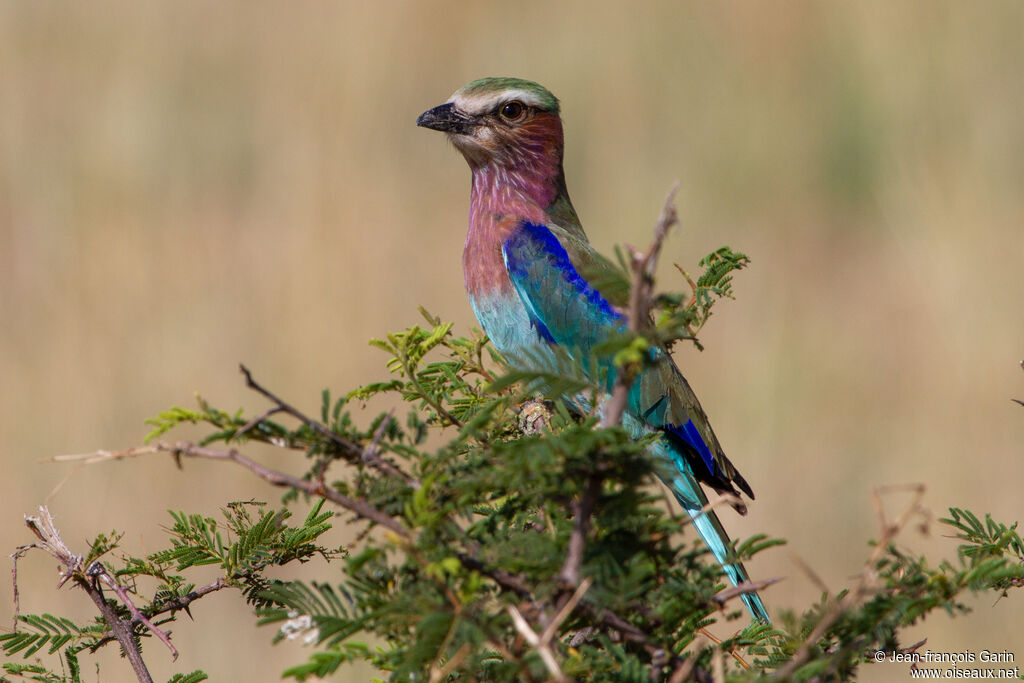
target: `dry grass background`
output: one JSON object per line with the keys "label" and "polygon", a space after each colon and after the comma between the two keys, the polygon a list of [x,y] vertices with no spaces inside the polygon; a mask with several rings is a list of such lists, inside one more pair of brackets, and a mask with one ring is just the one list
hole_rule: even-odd
{"label": "dry grass background", "polygon": [[[767,592],[768,605],[804,607],[818,595],[790,557],[801,556],[835,590],[857,572],[876,527],[869,492],[876,485],[923,480],[935,513],[957,504],[1007,520],[1020,518],[1024,410],[1008,401],[1024,395],[1024,376],[1016,364],[1024,352],[1024,6],[1017,2],[628,3],[136,3],[116,0],[98,3],[1,3],[0,19],[0,453],[4,466],[0,543],[5,553],[28,538],[21,516],[48,499],[70,543],[118,526],[136,553],[159,545],[167,508],[213,512],[228,499],[279,496],[240,471],[195,462],[179,473],[167,458],[82,469],[52,496],[66,469],[39,460],[56,454],[135,445],[146,432],[143,419],[200,391],[220,406],[260,406],[243,388],[235,364],[244,360],[264,383],[312,411],[322,388],[346,389],[386,373],[368,338],[418,322],[417,303],[466,329],[474,322],[462,292],[460,256],[467,210],[469,171],[439,135],[414,128],[415,117],[467,81],[483,75],[517,75],[543,82],[563,100],[570,191],[592,239],[605,251],[618,242],[644,243],[669,183],[680,178],[683,230],[668,242],[667,258],[687,265],[722,243],[744,250],[755,261],[736,281],[737,301],[722,305],[704,333],[706,353],[685,349],[678,355],[725,445],[759,495],[749,517],[725,521],[739,535],[765,531],[792,541],[752,565],[754,575],[790,577]],[[276,680],[284,666],[306,657],[298,648],[268,648],[271,631],[256,629],[232,595],[208,597],[173,631],[184,658],[177,669],[156,643],[146,648],[157,679],[202,666],[218,680]],[[1019,594],[959,621],[935,615],[911,631],[933,650],[1024,650]],[[53,592],[53,563],[39,556],[22,565],[23,609],[89,615],[83,595]],[[128,680],[129,669],[108,652],[97,680]],[[931,537],[911,545],[949,556],[953,542]],[[0,623],[10,623],[11,589],[0,582]],[[866,665],[864,679],[890,679],[896,670]]]}

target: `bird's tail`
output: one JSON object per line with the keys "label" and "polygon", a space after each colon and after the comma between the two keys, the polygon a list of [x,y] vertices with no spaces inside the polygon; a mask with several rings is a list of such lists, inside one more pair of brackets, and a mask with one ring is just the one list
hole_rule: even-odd
{"label": "bird's tail", "polygon": [[[734,585],[751,582],[749,576],[743,565],[735,559],[729,537],[714,510],[703,510],[707,503],[707,499],[699,484],[689,473],[681,472],[672,478],[669,487],[689,515],[695,528]],[[749,592],[739,596],[753,617],[765,623],[770,623],[770,619],[764,604],[756,592]]]}

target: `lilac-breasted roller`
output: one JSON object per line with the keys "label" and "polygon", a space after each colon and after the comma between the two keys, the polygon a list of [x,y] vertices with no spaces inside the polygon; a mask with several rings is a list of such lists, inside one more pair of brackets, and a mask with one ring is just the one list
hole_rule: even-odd
{"label": "lilac-breasted roller", "polygon": [[[563,133],[558,100],[546,89],[533,82],[511,78],[486,78],[474,81],[455,92],[447,102],[420,115],[417,125],[445,132],[470,165],[472,178],[469,226],[463,257],[465,283],[472,309],[490,340],[514,364],[528,364],[528,348],[536,354],[557,345],[583,361],[597,345],[626,328],[626,317],[588,281],[607,263],[591,247],[569,198],[563,170]],[[751,488],[725,455],[694,392],[667,352],[656,348],[652,359],[633,383],[622,423],[637,438],[656,433],[660,436],[649,448],[658,474],[692,518],[693,524],[734,584],[750,581],[744,566],[730,557],[731,543],[715,511],[701,512],[708,500],[700,484],[738,496],[740,490],[753,499]],[[756,592],[741,596],[754,618],[769,622],[766,609]]]}

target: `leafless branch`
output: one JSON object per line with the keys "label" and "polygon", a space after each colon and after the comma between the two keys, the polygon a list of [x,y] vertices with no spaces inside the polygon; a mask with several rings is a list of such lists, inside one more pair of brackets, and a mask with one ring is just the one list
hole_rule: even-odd
{"label": "leafless branch", "polygon": [[514,627],[527,642],[536,649],[542,660],[554,679],[560,683],[567,683],[569,680],[562,671],[548,643],[543,643],[540,638],[515,606],[510,605],[505,608],[512,618]]}
{"label": "leafless branch", "polygon": [[513,619],[514,624],[517,630],[538,652],[548,669],[557,681],[569,681],[561,670],[554,655],[552,644],[556,637],[561,626],[578,605],[593,582],[589,576],[581,583],[555,616],[547,625],[539,636],[533,630],[526,621],[516,607],[511,606],[507,608]]}
{"label": "leafless branch", "polygon": [[516,606],[510,606],[506,608],[512,618],[516,629],[530,645],[535,648],[556,681],[569,681],[561,670],[555,657],[552,645],[558,634],[560,627],[579,604],[584,595],[594,582],[588,576],[577,588],[555,616],[547,625],[540,636],[533,630]]}
{"label": "leafless branch", "polygon": [[704,505],[695,517],[688,517],[682,520],[680,525],[685,526],[692,523],[697,519],[707,514],[711,511],[721,506],[726,505],[734,507],[743,504],[741,498],[729,493],[721,493]]}
{"label": "leafless branch", "polygon": [[803,572],[811,582],[815,584],[823,594],[830,595],[831,591],[820,576],[799,556],[795,554],[791,554],[791,559]]}
{"label": "leafless branch", "polygon": [[[655,226],[653,240],[647,251],[640,253],[629,247],[632,276],[628,309],[628,325],[631,332],[639,335],[648,323],[649,313],[653,291],[653,276],[658,257],[668,230],[679,221],[673,199],[679,188],[678,182],[673,185],[668,194],[660,216]],[[602,419],[602,427],[620,424],[627,401],[634,374],[624,368],[620,368]]]}
{"label": "leafless branch", "polygon": [[580,572],[586,541],[586,536],[590,527],[590,519],[602,487],[602,478],[597,474],[592,474],[589,478],[585,489],[579,500],[575,501],[572,506],[574,511],[574,526],[569,541],[567,553],[559,576],[560,580],[567,585],[573,587],[580,585]]}
{"label": "leafless branch", "polygon": [[72,552],[61,538],[48,508],[40,505],[38,517],[26,516],[26,524],[40,541],[18,549],[19,556],[29,549],[34,547],[45,551],[55,558],[63,567],[58,585],[58,589],[70,580],[85,591],[99,611],[119,643],[123,652],[129,661],[140,683],[152,683],[152,678],[143,660],[135,639],[132,627],[132,622],[121,619],[112,605],[106,600],[98,583],[82,571],[82,556]]}
{"label": "leafless branch", "polygon": [[[279,412],[283,412],[297,419],[314,431],[336,444],[342,451],[387,475],[397,477],[414,487],[418,487],[420,483],[375,453],[377,447],[371,445],[374,450],[367,458],[367,452],[357,444],[337,434],[322,423],[309,417],[256,382],[248,368],[240,363],[239,369],[245,378],[247,387],[255,391],[275,404],[275,407],[266,412],[265,416]],[[255,423],[251,422],[239,431],[239,435],[253,428]],[[390,421],[388,417],[382,424]],[[257,418],[256,423],[263,418]]]}
{"label": "leafless branch", "polygon": [[[841,598],[832,602],[829,608],[797,650],[794,656],[782,667],[776,673],[775,677],[781,680],[789,680],[797,669],[807,661],[811,651],[834,623],[847,611],[856,607],[877,594],[880,589],[876,568],[877,563],[894,538],[907,524],[914,515],[923,513],[921,501],[925,492],[925,484],[915,483],[906,485],[878,487],[872,493],[880,528],[878,541],[872,553],[862,569],[856,586]],[[892,524],[887,521],[881,495],[889,492],[906,491],[913,493],[911,501],[898,518]]]}
{"label": "leafless branch", "polygon": [[581,582],[572,595],[546,627],[541,635],[541,642],[550,642],[557,634],[559,628],[573,611],[582,599],[585,594],[589,589],[593,582],[592,578],[588,577]]}
{"label": "leafless branch", "polygon": [[211,583],[196,589],[186,594],[161,603],[156,609],[147,610],[150,618],[169,612],[173,612],[179,610],[188,610],[191,603],[208,594],[230,586],[222,576]]}
{"label": "leafless branch", "polygon": [[93,578],[97,583],[101,582],[105,584],[115,592],[132,615],[132,623],[140,623],[147,628],[168,647],[175,661],[180,654],[170,641],[169,635],[154,625],[133,603],[126,589],[112,578],[101,561],[94,561],[85,571],[85,575]]}
{"label": "leafless branch", "polygon": [[753,582],[744,582],[721,591],[712,598],[720,607],[724,607],[727,602],[743,595],[756,592],[783,580],[783,578],[780,577]]}
{"label": "leafless branch", "polygon": [[189,457],[232,462],[248,469],[258,477],[275,486],[295,489],[317,497],[322,497],[354,513],[358,516],[391,530],[403,538],[409,538],[409,532],[399,521],[363,500],[347,496],[316,481],[309,481],[271,469],[249,458],[235,449],[222,450],[199,446],[189,442],[168,443],[156,442],[149,445],[117,451],[99,451],[82,454],[57,456],[51,459],[57,461],[83,461],[89,463],[162,452],[170,453],[174,458]]}

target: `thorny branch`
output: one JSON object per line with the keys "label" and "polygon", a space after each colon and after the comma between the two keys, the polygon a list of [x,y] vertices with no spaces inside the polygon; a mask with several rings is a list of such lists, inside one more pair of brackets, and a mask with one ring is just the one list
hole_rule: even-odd
{"label": "thorny branch", "polygon": [[400,522],[362,499],[351,497],[325,486],[321,482],[304,480],[298,477],[271,469],[251,459],[235,449],[214,449],[183,441],[175,443],[157,442],[144,446],[117,451],[96,451],[91,453],[59,456],[53,457],[53,461],[83,461],[89,463],[163,452],[170,453],[176,460],[185,457],[233,462],[247,469],[260,478],[275,486],[295,489],[317,497],[322,497],[350,511],[367,520],[389,529],[404,538],[409,538],[410,533]]}
{"label": "thorny branch", "polygon": [[[921,504],[925,491],[925,486],[921,483],[899,486],[888,486],[875,488],[872,493],[880,528],[880,537],[869,558],[862,568],[857,584],[853,589],[834,602],[801,644],[793,657],[775,673],[774,677],[780,680],[788,680],[807,660],[811,653],[828,630],[845,612],[858,606],[878,593],[882,588],[878,581],[877,563],[890,544],[915,514],[926,514]],[[906,490],[912,493],[912,499],[899,517],[892,523],[887,521],[882,500],[882,494]]]}
{"label": "thorny branch", "polygon": [[257,423],[269,415],[281,412],[291,415],[316,432],[334,443],[351,456],[357,457],[363,462],[387,475],[399,478],[409,485],[418,488],[420,483],[395,466],[380,457],[376,450],[384,429],[391,418],[390,413],[382,423],[370,447],[363,449],[357,444],[339,435],[320,422],[314,420],[284,401],[255,381],[247,367],[240,364],[239,368],[246,381],[246,386],[265,397],[276,405],[261,417],[246,425],[238,434],[239,435],[252,428]]}
{"label": "thorny branch", "polygon": [[744,582],[723,590],[712,597],[715,603],[724,608],[727,602],[743,595],[760,591],[767,587],[782,581],[782,577],[774,578],[752,582]]}
{"label": "thorny branch", "polygon": [[132,617],[132,622],[143,624],[168,647],[172,654],[172,658],[176,660],[179,654],[176,648],[171,644],[169,635],[158,628],[137,608],[131,600],[126,589],[114,580],[101,562],[95,560],[85,571],[85,575],[94,579],[97,589],[101,581],[115,592],[128,609]]}
{"label": "thorny branch", "polygon": [[[632,277],[629,300],[628,320],[629,330],[633,333],[639,335],[648,323],[649,315],[653,292],[653,276],[658,256],[669,229],[679,221],[673,200],[680,186],[677,181],[669,191],[660,216],[655,226],[653,240],[647,251],[641,254],[630,247],[630,254]],[[628,398],[629,390],[635,375],[624,368],[620,368],[613,388],[611,397],[606,406],[601,426],[612,426],[620,423]]]}
{"label": "thorny branch", "polygon": [[[647,251],[642,254],[630,249],[632,276],[629,301],[628,322],[630,332],[639,335],[648,323],[653,295],[653,277],[657,260],[669,229],[678,222],[674,199],[679,187],[678,181],[669,191],[660,216],[655,226],[653,240]],[[603,477],[595,473],[588,478],[587,486],[579,500],[573,502],[574,526],[569,541],[566,557],[559,575],[560,582],[571,587],[581,587],[579,574],[582,563],[591,517],[602,487]],[[622,366],[618,372],[610,398],[605,405],[601,425],[606,427],[620,424],[627,403],[630,388],[635,378],[635,371]],[[625,637],[642,644],[652,657],[654,671],[660,670],[666,658],[665,651],[650,644],[647,636],[614,614],[604,611],[597,616],[602,623],[617,630]],[[551,653],[537,648],[546,664]],[[547,666],[560,681],[561,672]]]}
{"label": "thorny branch", "polygon": [[[152,683],[152,678],[142,658],[133,629],[133,624],[137,613],[123,589],[115,590],[133,614],[132,620],[123,620],[114,608],[106,599],[96,577],[82,570],[82,556],[72,552],[61,538],[48,508],[40,505],[38,517],[26,516],[26,524],[40,542],[19,548],[16,553],[18,557],[31,548],[38,548],[47,552],[63,566],[58,588],[70,580],[86,592],[101,614],[131,665],[140,683]],[[176,650],[170,645],[168,637],[157,629],[147,620],[143,619],[140,623],[144,623],[163,639],[176,658]],[[110,579],[110,585],[117,586],[116,582]],[[97,562],[93,566],[103,566]]]}
{"label": "thorny branch", "polygon": [[602,477],[596,474],[589,476],[586,488],[580,499],[573,502],[574,526],[569,541],[567,553],[559,577],[562,582],[571,587],[580,586],[580,578],[579,574],[582,563],[586,539],[590,526],[590,519],[600,493],[602,484]]}
{"label": "thorny branch", "polygon": [[[202,447],[186,442],[171,443],[158,442],[146,446],[116,451],[98,451],[90,453],[54,457],[54,461],[80,461],[92,463],[163,452],[170,453],[176,458],[187,457],[229,461],[247,468],[259,477],[276,486],[291,487],[316,496],[321,496],[367,520],[389,529],[405,540],[411,540],[411,534],[399,521],[364,501],[346,496],[315,482],[308,481],[270,469],[250,459],[234,449],[224,450]],[[622,639],[637,643],[647,651],[653,660],[665,659],[668,666],[678,667],[684,661],[677,655],[666,656],[664,650],[653,643],[648,635],[611,610],[597,607],[582,601],[577,607],[597,625],[619,633]],[[534,604],[533,590],[525,578],[498,568],[493,568],[465,553],[457,552],[456,556],[464,567],[478,572],[529,603]],[[177,608],[169,603],[161,606],[158,613]],[[192,600],[185,596],[181,600],[186,606]],[[212,583],[208,592],[216,589]],[[590,585],[586,581],[579,586]]]}

